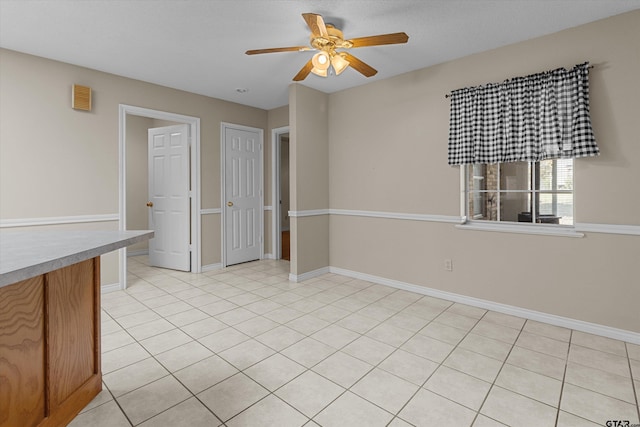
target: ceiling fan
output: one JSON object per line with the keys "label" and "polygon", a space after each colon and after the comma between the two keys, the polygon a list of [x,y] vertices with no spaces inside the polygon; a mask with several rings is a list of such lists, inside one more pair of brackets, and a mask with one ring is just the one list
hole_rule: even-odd
{"label": "ceiling fan", "polygon": [[298,46],[250,50],[246,51],[247,55],[293,51],[308,51],[315,50],[319,51],[307,62],[293,79],[293,81],[300,81],[305,79],[310,72],[325,78],[331,67],[337,76],[350,66],[366,77],[370,77],[376,74],[377,70],[347,52],[335,50],[383,45],[407,43],[409,36],[403,32],[363,37],[345,40],[342,31],[331,24],[325,23],[321,15],[310,13],[303,13],[303,17],[311,31],[310,46]]}

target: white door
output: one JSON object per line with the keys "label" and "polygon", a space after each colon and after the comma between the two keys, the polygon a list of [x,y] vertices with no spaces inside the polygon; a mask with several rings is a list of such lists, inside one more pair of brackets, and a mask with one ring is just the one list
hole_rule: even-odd
{"label": "white door", "polygon": [[186,271],[190,271],[190,211],[189,188],[189,126],[185,124],[167,127],[148,129],[148,153],[149,227],[155,231],[154,237],[149,242],[149,261],[152,266]]}
{"label": "white door", "polygon": [[225,222],[224,226],[226,266],[259,259],[261,258],[262,232],[262,150],[261,131],[256,131],[225,127],[224,137],[225,181],[223,198],[225,213]]}

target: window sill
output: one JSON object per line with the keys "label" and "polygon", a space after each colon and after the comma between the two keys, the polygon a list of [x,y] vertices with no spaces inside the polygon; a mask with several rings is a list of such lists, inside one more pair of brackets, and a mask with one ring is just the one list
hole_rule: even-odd
{"label": "window sill", "polygon": [[538,235],[557,236],[579,238],[584,237],[584,233],[577,232],[573,226],[564,226],[537,224],[535,225],[523,223],[495,223],[475,221],[472,221],[457,225],[454,227],[465,230],[486,231],[523,234]]}

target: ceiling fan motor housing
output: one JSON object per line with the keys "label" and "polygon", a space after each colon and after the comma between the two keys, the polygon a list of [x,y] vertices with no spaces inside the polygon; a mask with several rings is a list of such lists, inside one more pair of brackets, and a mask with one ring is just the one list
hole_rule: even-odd
{"label": "ceiling fan motor housing", "polygon": [[320,50],[324,50],[328,52],[332,51],[336,48],[343,48],[347,49],[352,47],[353,44],[349,41],[343,39],[343,32],[330,24],[326,24],[326,29],[329,37],[320,36],[316,36],[312,35],[310,39],[311,41],[310,43],[312,47]]}

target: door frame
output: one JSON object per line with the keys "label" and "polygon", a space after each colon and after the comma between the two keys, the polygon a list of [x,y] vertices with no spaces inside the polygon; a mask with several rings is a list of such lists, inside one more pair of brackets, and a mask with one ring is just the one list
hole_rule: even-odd
{"label": "door frame", "polygon": [[264,133],[263,129],[229,123],[227,122],[221,122],[220,146],[221,148],[220,162],[221,180],[220,203],[221,209],[221,264],[222,268],[227,267],[226,238],[226,226],[227,216],[225,207],[226,205],[226,142],[225,138],[227,129],[232,129],[241,130],[258,133],[260,148],[260,162],[262,166],[262,173],[259,174],[259,196],[260,200],[259,213],[260,260],[264,259]]}
{"label": "door frame", "polygon": [[280,177],[281,161],[281,147],[280,140],[281,136],[290,132],[290,126],[286,126],[272,129],[272,198],[272,204],[273,208],[272,213],[272,251],[275,259],[282,259],[281,228],[281,207],[280,203],[281,195],[281,181]]}
{"label": "door frame", "polygon": [[[123,104],[119,104],[119,230],[126,230],[126,127],[127,115],[140,116],[155,119],[171,121],[189,125],[190,145],[190,204],[191,213],[190,217],[191,229],[191,272],[201,273],[201,194],[200,171],[200,118],[140,107]],[[119,280],[121,289],[127,289],[127,251],[126,247],[119,250]]]}

